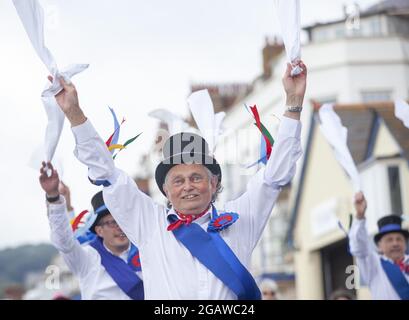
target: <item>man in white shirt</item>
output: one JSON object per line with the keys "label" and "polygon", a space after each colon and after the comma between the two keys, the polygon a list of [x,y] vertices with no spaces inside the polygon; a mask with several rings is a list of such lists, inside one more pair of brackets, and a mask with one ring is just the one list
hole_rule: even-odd
{"label": "man in white shirt", "polygon": [[252,252],[260,237],[282,187],[290,182],[295,172],[296,162],[301,155],[300,137],[301,125],[299,120],[305,93],[307,72],[305,65],[299,61],[299,66],[305,71],[291,78],[291,65],[287,66],[283,81],[287,97],[287,106],[266,167],[258,172],[248,183],[246,191],[238,198],[225,203],[223,210],[216,210],[212,202],[220,189],[221,173],[219,163],[209,154],[206,141],[196,134],[182,133],[170,137],[163,149],[165,159],[157,167],[155,177],[159,188],[172,205],[170,210],[156,203],[138,189],[134,181],[122,171],[116,168],[103,142],[79,106],[76,89],[72,84],[59,79],[64,89],[55,98],[71,124],[76,143],[75,156],[88,167],[90,180],[104,185],[103,196],[107,207],[130,240],[139,247],[144,273],[145,299],[261,299],[261,294],[253,278],[247,270]]}
{"label": "man in white shirt", "polygon": [[51,171],[50,177],[47,173],[46,165],[44,162],[40,171],[40,185],[46,193],[48,215],[51,232],[51,238],[52,242],[62,255],[69,268],[79,279],[81,298],[85,300],[109,299],[116,300],[142,300],[144,295],[143,284],[141,278],[141,268],[139,260],[139,253],[136,247],[130,243],[128,239],[119,227],[103,203],[102,192],[98,192],[91,200],[94,209],[90,218],[90,231],[98,235],[88,246],[81,246],[75,237],[68,218],[65,199],[59,192],[59,179],[57,171],[53,169],[51,163],[46,164]]}
{"label": "man in white shirt", "polygon": [[349,234],[349,242],[351,254],[355,256],[362,280],[368,285],[373,299],[386,300],[409,300],[409,255],[405,254],[407,247],[407,243],[409,236],[409,232],[401,227],[402,220],[400,216],[392,215],[382,217],[378,222],[379,232],[375,235],[374,239],[380,254],[375,251],[370,244],[365,222],[365,213],[367,206],[366,200],[362,192],[355,194],[355,200],[356,218],[353,222]]}

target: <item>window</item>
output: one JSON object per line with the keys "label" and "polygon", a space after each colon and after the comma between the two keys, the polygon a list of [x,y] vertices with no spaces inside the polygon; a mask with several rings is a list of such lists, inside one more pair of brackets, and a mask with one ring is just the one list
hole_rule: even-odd
{"label": "window", "polygon": [[328,29],[324,27],[325,28],[319,28],[314,31],[313,41],[317,41],[318,42],[328,40]]}
{"label": "window", "polygon": [[371,19],[370,20],[370,35],[374,36],[381,35],[381,24],[380,17],[378,16],[376,16]]}
{"label": "window", "polygon": [[344,38],[345,36],[345,26],[343,25],[339,26],[335,29],[335,38]]}
{"label": "window", "polygon": [[399,167],[397,166],[388,166],[388,173],[389,191],[390,195],[391,207],[392,214],[401,215],[402,215],[402,208],[401,189],[400,184]]}
{"label": "window", "polygon": [[347,279],[350,274],[346,273],[347,267],[353,265],[353,260],[351,256],[348,251],[348,247],[347,238],[342,240],[321,249],[322,267],[322,271],[324,290],[325,299],[329,299],[331,295],[334,291],[339,289],[343,289],[353,296],[355,296],[355,289],[350,289],[346,288]]}
{"label": "window", "polygon": [[390,101],[391,99],[391,91],[383,90],[385,91],[365,91],[361,93],[362,101],[363,102],[367,102],[386,101]]}

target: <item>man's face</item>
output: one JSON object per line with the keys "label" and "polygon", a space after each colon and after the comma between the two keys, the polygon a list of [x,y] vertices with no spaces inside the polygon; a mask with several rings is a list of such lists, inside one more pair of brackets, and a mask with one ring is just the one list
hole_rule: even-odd
{"label": "man's face", "polygon": [[277,296],[275,291],[267,289],[262,291],[262,300],[278,300]]}
{"label": "man's face", "polygon": [[405,236],[398,232],[392,232],[383,236],[378,243],[378,247],[381,252],[386,256],[394,261],[398,261],[402,259],[406,250],[407,246]]}
{"label": "man's face", "polygon": [[129,241],[114,219],[111,214],[108,214],[100,220],[95,228],[97,235],[103,238],[104,244],[112,251],[125,251],[129,246]]}
{"label": "man's face", "polygon": [[217,178],[210,176],[208,171],[202,164],[181,164],[173,167],[169,170],[164,186],[165,193],[175,210],[184,214],[197,214],[207,209],[216,190],[217,184]]}

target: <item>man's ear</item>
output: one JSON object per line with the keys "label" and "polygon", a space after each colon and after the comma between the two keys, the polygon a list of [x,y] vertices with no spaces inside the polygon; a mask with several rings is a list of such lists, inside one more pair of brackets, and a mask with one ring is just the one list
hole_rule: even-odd
{"label": "man's ear", "polygon": [[168,193],[169,193],[168,189],[166,185],[166,184],[165,182],[162,186],[164,192],[167,198],[168,198]]}
{"label": "man's ear", "polygon": [[95,229],[96,234],[100,237],[102,237],[102,232],[103,234],[102,230],[102,227],[100,226],[96,226]]}
{"label": "man's ear", "polygon": [[211,179],[211,184],[213,194],[215,192],[216,192],[218,181],[218,177],[216,176],[212,176]]}
{"label": "man's ear", "polygon": [[383,254],[384,253],[382,249],[381,240],[379,240],[376,244],[378,252],[381,254]]}

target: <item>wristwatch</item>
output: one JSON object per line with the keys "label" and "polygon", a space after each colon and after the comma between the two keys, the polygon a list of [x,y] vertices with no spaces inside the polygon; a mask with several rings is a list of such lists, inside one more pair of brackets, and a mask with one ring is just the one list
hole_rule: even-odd
{"label": "wristwatch", "polygon": [[287,104],[287,111],[292,112],[301,112],[303,108],[302,106],[288,106]]}
{"label": "wristwatch", "polygon": [[48,197],[47,193],[46,196],[46,200],[50,203],[52,203],[58,201],[60,199],[60,195],[58,195],[54,197]]}

